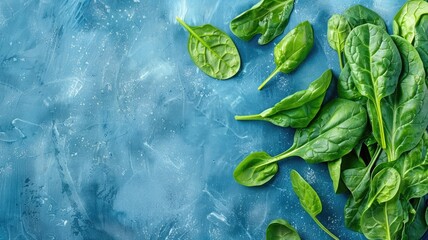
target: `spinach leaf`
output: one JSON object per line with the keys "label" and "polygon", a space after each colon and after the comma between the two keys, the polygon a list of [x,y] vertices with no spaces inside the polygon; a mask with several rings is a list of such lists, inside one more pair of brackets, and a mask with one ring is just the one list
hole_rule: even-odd
{"label": "spinach leaf", "polygon": [[384,29],[372,24],[365,24],[357,27],[352,30],[347,39],[345,45],[345,55],[351,70],[352,77],[359,92],[368,99],[368,112],[374,135],[377,141],[381,144],[382,148],[386,148],[385,131],[382,116],[381,100],[385,97],[391,95],[395,90],[401,69],[401,61],[399,52],[392,39]]}
{"label": "spinach leaf", "polygon": [[184,21],[177,17],[177,21],[189,32],[188,49],[191,58],[198,68],[211,77],[221,80],[228,79],[234,76],[239,71],[241,62],[239,53],[233,41],[227,34],[215,27],[208,24],[200,26],[189,26]]}
{"label": "spinach leaf", "polygon": [[403,199],[408,200],[425,196],[428,192],[428,133],[425,131],[420,141],[416,147],[404,155],[398,160],[394,166],[400,173],[402,180],[402,190],[401,194]]}
{"label": "spinach leaf", "polygon": [[308,21],[304,21],[298,25],[292,30],[275,46],[274,51],[274,59],[276,66],[275,70],[271,73],[268,77],[258,88],[260,91],[278,72],[289,73],[298,67],[302,61],[306,58],[313,46],[314,42],[313,30],[311,25]]}
{"label": "spinach leaf", "polygon": [[347,201],[344,210],[344,214],[345,226],[350,229],[354,231],[361,232],[361,226],[360,222],[361,220],[361,216],[365,208],[367,202],[368,196],[369,195],[366,195],[361,199],[356,200],[352,195]]}
{"label": "spinach leaf", "polygon": [[271,179],[277,172],[277,162],[283,159],[293,156],[299,156],[309,163],[318,163],[331,161],[340,158],[350,152],[358,143],[365,130],[367,119],[365,109],[357,103],[343,99],[335,99],[322,108],[318,116],[310,124],[307,128],[297,129],[295,133],[293,145],[286,151],[276,156],[272,157],[268,154],[264,152],[260,152],[252,153],[239,164],[234,172],[235,180],[239,183],[246,186],[257,186],[262,185]]}
{"label": "spinach leaf", "polygon": [[396,239],[400,231],[403,226],[404,214],[403,208],[401,202],[398,198],[392,200],[384,203],[373,203],[373,205],[362,214],[361,219],[361,229],[366,238],[371,239],[384,239],[389,240]]}
{"label": "spinach leaf", "polygon": [[335,193],[338,193],[340,184],[341,168],[342,162],[342,158],[340,158],[340,159],[333,161],[328,162],[328,168],[331,180],[332,180],[333,186]]}
{"label": "spinach leaf", "polygon": [[428,207],[426,207],[425,214],[425,221],[428,226]]}
{"label": "spinach leaf", "polygon": [[378,148],[377,152],[370,162],[368,166],[364,167],[354,168],[348,169],[343,171],[343,177],[342,179],[347,187],[351,192],[353,197],[356,202],[360,201],[365,195],[369,189],[370,175],[371,170],[375,163],[380,152],[380,148]]}
{"label": "spinach leaf", "polygon": [[337,88],[338,96],[345,99],[352,100],[359,102],[366,103],[366,98],[365,98],[361,95],[356,87],[353,79],[351,74],[351,70],[348,63],[346,63],[344,67],[342,69],[339,76],[337,84]]}
{"label": "spinach leaf", "polygon": [[285,220],[281,219],[276,219],[271,222],[268,226],[268,227],[266,231],[266,240],[299,240],[301,239],[295,228]]}
{"label": "spinach leaf", "polygon": [[424,131],[428,125],[428,90],[425,81],[425,73],[423,67],[423,63],[416,49],[407,41],[403,38],[398,36],[392,36],[393,39],[400,53],[403,67],[399,78],[397,87],[395,92],[387,97],[381,106],[384,121],[386,145],[386,151],[389,161],[395,161],[404,153],[414,148],[419,142]]}
{"label": "spinach leaf", "polygon": [[375,200],[379,203],[383,203],[389,201],[396,196],[399,190],[401,181],[400,173],[392,167],[387,167],[378,172],[373,178],[370,184],[370,189],[368,203],[366,207],[370,207]]}
{"label": "spinach leaf", "polygon": [[351,30],[351,28],[346,18],[341,15],[335,14],[333,15],[332,15],[328,21],[327,34],[327,39],[330,46],[332,48],[338,53],[338,57],[341,70],[343,68],[343,64],[342,55],[344,48],[346,39]]}
{"label": "spinach leaf", "polygon": [[261,46],[268,43],[281,34],[282,34],[289,21],[289,18],[293,8],[294,0],[261,0],[261,1],[248,10],[239,15],[230,22],[230,29],[236,36],[244,40],[249,40],[258,34],[262,34],[258,41]]}
{"label": "spinach leaf", "polygon": [[419,23],[416,27],[415,32],[415,38],[414,45],[420,56],[423,62],[426,75],[426,83],[428,86],[428,14],[422,16]]}
{"label": "spinach leaf", "polygon": [[296,170],[292,170],[290,175],[292,184],[293,190],[299,199],[301,205],[304,209],[311,217],[321,229],[334,239],[339,239],[324,226],[322,224],[316,217],[322,210],[322,204],[320,199],[318,195],[314,189],[300,175]]}
{"label": "spinach leaf", "polygon": [[309,85],[308,89],[297,92],[285,98],[271,108],[267,109],[260,114],[241,116],[235,116],[235,120],[260,120],[267,121],[282,127],[288,127],[299,128],[306,127],[318,112],[320,108],[332,78],[332,74],[331,70],[327,70],[316,80]]}
{"label": "spinach leaf", "polygon": [[385,30],[386,30],[386,28],[384,20],[375,12],[361,5],[354,5],[346,10],[343,14],[343,15],[348,21],[351,27],[351,28],[355,28],[358,26],[368,23],[376,25]]}
{"label": "spinach leaf", "polygon": [[351,152],[342,157],[337,160],[328,162],[328,168],[330,176],[332,180],[334,191],[337,193],[341,192],[345,192],[347,189],[342,179],[343,177],[343,172],[348,169],[356,168],[365,167],[365,164],[363,160],[356,155],[354,151]]}
{"label": "spinach leaf", "polygon": [[424,14],[428,14],[428,3],[422,0],[415,0],[411,1],[407,1],[401,8],[397,13],[394,18],[393,25],[393,34],[401,36],[411,43],[413,43],[415,35],[415,28],[418,23],[420,19]]}
{"label": "spinach leaf", "polygon": [[426,209],[427,209],[423,200],[424,199],[419,199],[416,206],[416,211],[415,213],[414,220],[410,222],[411,223],[405,225],[404,230],[404,234],[406,239],[421,239],[425,233],[428,229],[428,224],[425,220]]}
{"label": "spinach leaf", "polygon": [[247,156],[235,169],[233,174],[236,181],[242,185],[250,187],[255,186],[259,186],[264,184],[274,177],[278,170],[278,164],[275,162],[270,162],[272,158],[270,155],[264,152],[254,152]]}

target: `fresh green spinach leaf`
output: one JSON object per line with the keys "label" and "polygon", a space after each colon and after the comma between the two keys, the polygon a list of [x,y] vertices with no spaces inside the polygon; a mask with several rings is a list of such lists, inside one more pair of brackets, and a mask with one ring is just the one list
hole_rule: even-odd
{"label": "fresh green spinach leaf", "polygon": [[417,202],[416,211],[414,217],[414,219],[404,226],[404,234],[406,238],[407,239],[411,240],[412,239],[422,239],[422,238],[426,231],[428,231],[428,224],[425,220],[426,209],[427,209],[423,200],[424,199],[419,199]]}
{"label": "fresh green spinach leaf", "polygon": [[381,144],[382,148],[386,148],[385,131],[382,115],[381,100],[387,96],[391,95],[395,90],[401,70],[401,61],[399,52],[392,39],[384,29],[372,24],[365,24],[357,27],[352,30],[347,39],[345,45],[345,55],[351,70],[352,77],[359,92],[368,99],[368,112],[374,135],[378,142]]}
{"label": "fresh green spinach leaf", "polygon": [[344,16],[336,14],[333,14],[328,21],[327,34],[327,39],[330,46],[332,48],[338,53],[338,57],[341,70],[343,68],[343,64],[342,55],[344,49],[345,43],[345,41],[351,30],[351,26],[349,24],[347,20]]}
{"label": "fresh green spinach leaf", "polygon": [[346,203],[344,210],[344,214],[345,226],[350,229],[354,231],[361,232],[361,216],[365,208],[366,202],[367,204],[368,195],[364,195],[362,199],[357,200],[352,196],[349,197]]}
{"label": "fresh green spinach leaf", "polygon": [[313,46],[314,42],[313,30],[311,25],[307,20],[297,25],[293,30],[292,30],[275,46],[274,51],[274,59],[276,66],[275,70],[268,76],[258,88],[260,91],[278,72],[289,73],[298,67],[306,58]]}
{"label": "fresh green spinach leaf", "polygon": [[241,116],[235,116],[235,120],[261,120],[270,122],[278,126],[285,127],[301,128],[306,127],[318,112],[324,99],[327,90],[330,84],[332,78],[332,74],[331,70],[327,70],[317,79],[311,83],[307,89],[295,93],[285,98],[271,108],[267,109],[260,114]]}
{"label": "fresh green spinach leaf", "polygon": [[387,202],[394,198],[398,194],[400,187],[401,180],[400,173],[392,167],[388,167],[383,169],[376,174],[371,181],[370,185],[370,189],[368,203],[366,207],[369,208],[375,200],[379,203]]}
{"label": "fresh green spinach leaf", "polygon": [[342,179],[347,187],[351,192],[355,202],[360,202],[360,200],[364,198],[369,189],[370,176],[371,170],[376,162],[379,155],[381,151],[381,148],[377,148],[376,152],[370,162],[366,167],[362,167],[347,169],[343,171],[343,177]]}
{"label": "fresh green spinach leaf", "polygon": [[356,87],[353,79],[351,74],[351,70],[349,66],[350,65],[346,63],[344,67],[342,69],[339,76],[337,84],[337,89],[338,95],[341,99],[342,98],[355,101],[360,102],[365,105],[366,103],[366,98],[361,95]]}
{"label": "fresh green spinach leaf", "polygon": [[241,61],[239,53],[233,41],[227,34],[215,27],[208,24],[200,26],[189,26],[184,21],[177,17],[177,21],[189,32],[188,49],[191,58],[198,68],[211,77],[221,80],[229,79],[235,75],[240,70]]}
{"label": "fresh green spinach leaf", "polygon": [[317,225],[331,237],[338,240],[338,238],[332,233],[318,220],[316,216],[322,211],[322,204],[320,198],[316,192],[309,183],[304,180],[296,170],[292,170],[290,176],[293,190],[299,199],[300,203],[303,208],[311,217],[315,221]]}
{"label": "fresh green spinach leaf", "polygon": [[428,14],[428,3],[422,0],[414,0],[410,1],[407,1],[401,8],[397,13],[394,18],[393,25],[393,33],[400,36],[404,37],[408,42],[413,43],[415,35],[415,29],[420,19],[423,15]]}
{"label": "fresh green spinach leaf", "polygon": [[294,136],[294,143],[289,149],[278,155],[273,157],[264,152],[252,153],[239,164],[234,172],[235,181],[245,186],[257,186],[262,185],[268,181],[276,174],[277,168],[277,162],[286,158],[293,156],[299,156],[309,163],[318,163],[331,161],[340,158],[350,152],[357,144],[364,132],[367,121],[366,112],[364,108],[357,103],[343,99],[335,99],[322,108],[318,116],[310,124],[307,128],[297,129]]}
{"label": "fresh green spinach leaf", "polygon": [[266,233],[266,240],[299,240],[301,239],[298,233],[294,227],[285,220],[281,219],[277,219],[270,222],[270,223],[267,228]]}
{"label": "fresh green spinach leaf", "polygon": [[274,177],[278,170],[278,164],[275,162],[270,162],[272,158],[270,155],[264,152],[254,152],[247,156],[235,169],[233,174],[236,181],[242,185],[250,187],[263,185]]}
{"label": "fresh green spinach leaf", "polygon": [[239,15],[230,22],[230,29],[236,36],[244,40],[249,40],[258,34],[262,34],[258,41],[261,46],[268,43],[281,34],[282,34],[289,21],[289,18],[293,8],[294,0],[261,0],[261,1],[248,10]]}
{"label": "fresh green spinach leaf", "polygon": [[403,226],[404,214],[403,208],[401,202],[398,198],[395,198],[390,201],[382,203],[373,203],[373,205],[362,214],[360,224],[361,222],[361,229],[366,238],[371,239],[380,239],[391,240],[395,239],[401,232]]}
{"label": "fresh green spinach leaf", "polygon": [[398,84],[395,92],[386,98],[381,107],[384,121],[386,145],[386,151],[389,161],[395,161],[404,153],[414,148],[419,142],[424,131],[428,125],[428,89],[425,83],[425,72],[423,67],[423,63],[416,49],[407,41],[403,38],[398,36],[391,36],[400,53],[402,62],[402,71],[398,81]]}
{"label": "fresh green spinach leaf", "polygon": [[428,14],[422,16],[418,24],[415,29],[415,38],[414,45],[420,56],[423,62],[426,75],[426,83],[428,86]]}
{"label": "fresh green spinach leaf", "polygon": [[361,5],[354,5],[347,9],[343,14],[343,15],[348,21],[351,27],[351,28],[355,28],[361,25],[368,23],[379,26],[379,27],[384,29],[385,30],[386,30],[386,26],[384,20],[375,12]]}

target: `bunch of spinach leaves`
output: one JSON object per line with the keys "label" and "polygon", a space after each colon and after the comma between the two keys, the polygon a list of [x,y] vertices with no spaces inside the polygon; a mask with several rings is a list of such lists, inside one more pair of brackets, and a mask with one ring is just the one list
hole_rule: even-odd
{"label": "bunch of spinach leaves", "polygon": [[[291,156],[297,156],[309,163],[327,162],[335,191],[350,194],[345,207],[345,224],[348,228],[362,233],[369,239],[420,239],[428,229],[427,217],[428,211],[424,200],[428,194],[428,79],[427,75],[428,57],[428,2],[421,0],[413,0],[405,3],[396,15],[393,22],[394,36],[388,33],[384,20],[375,12],[361,5],[352,6],[342,14],[334,14],[328,23],[327,40],[332,48],[338,52],[339,62],[341,71],[337,86],[338,98],[322,106],[315,116],[309,118],[309,125],[297,128],[292,148],[276,156],[271,156],[265,152],[255,152],[246,157],[235,169],[234,176],[237,182],[246,186],[260,186],[271,180],[279,169],[278,161]],[[266,111],[256,115],[238,116],[237,120],[266,120],[283,127],[293,126],[289,124],[280,124],[279,117],[288,117],[280,111],[269,114],[276,106],[280,106],[292,95]],[[295,230],[280,220],[268,227],[269,236],[277,236],[272,234],[274,229],[289,234],[295,234]],[[295,187],[294,190],[301,200],[306,190]],[[302,98],[301,107],[308,104],[306,99]],[[311,87],[302,92],[308,93],[313,91]],[[268,239],[283,239],[278,236]]]}

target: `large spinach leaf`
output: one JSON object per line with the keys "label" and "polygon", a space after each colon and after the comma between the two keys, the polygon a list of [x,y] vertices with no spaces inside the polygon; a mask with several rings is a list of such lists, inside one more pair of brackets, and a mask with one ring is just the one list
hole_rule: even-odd
{"label": "large spinach leaf", "polygon": [[301,205],[304,209],[311,217],[321,229],[334,239],[338,240],[338,238],[332,233],[318,220],[316,216],[322,211],[322,204],[320,198],[316,192],[308,182],[296,171],[292,169],[290,176],[293,189],[299,200]]}
{"label": "large spinach leaf", "polygon": [[268,154],[264,152],[260,152],[252,153],[243,160],[237,167],[234,172],[234,177],[237,182],[246,186],[257,186],[262,185],[271,179],[277,173],[277,162],[283,159],[293,156],[297,156],[302,158],[309,163],[318,163],[331,161],[340,158],[350,152],[358,143],[365,130],[367,118],[365,109],[357,103],[343,99],[335,99],[322,108],[318,116],[310,124],[307,128],[297,129],[294,138],[294,143],[288,150],[276,156],[272,157]]}
{"label": "large spinach leaf", "polygon": [[395,90],[401,70],[401,61],[399,52],[392,39],[384,29],[372,24],[365,24],[357,27],[352,30],[347,39],[345,45],[345,55],[351,70],[352,77],[359,92],[368,99],[368,111],[374,135],[378,142],[381,144],[382,148],[386,148],[385,132],[382,114],[381,100],[387,96],[391,95]]}
{"label": "large spinach leaf", "polygon": [[414,45],[418,52],[423,62],[425,70],[426,76],[426,83],[428,86],[428,14],[422,16],[418,25],[416,26],[415,31],[415,38]]}
{"label": "large spinach leaf", "polygon": [[351,27],[354,28],[361,25],[368,23],[376,25],[386,30],[386,28],[384,20],[375,12],[361,5],[354,5],[347,9],[343,14],[343,15],[348,21]]}
{"label": "large spinach leaf", "polygon": [[318,112],[324,99],[327,90],[330,84],[332,78],[332,74],[331,70],[327,70],[317,79],[311,83],[307,89],[295,93],[285,98],[276,104],[271,108],[267,109],[260,114],[241,116],[235,116],[235,120],[260,120],[267,121],[282,127],[288,127],[299,128],[306,127]]}
{"label": "large spinach leaf", "polygon": [[413,0],[411,1],[407,1],[397,13],[394,18],[393,25],[393,31],[395,35],[401,36],[411,43],[413,43],[415,35],[415,28],[418,23],[420,19],[424,14],[428,14],[428,3],[422,0]]}
{"label": "large spinach leaf", "polygon": [[241,62],[239,53],[233,41],[227,34],[215,27],[208,24],[200,26],[189,26],[184,21],[177,17],[177,21],[191,34],[188,41],[188,51],[194,63],[206,74],[214,78],[222,80],[231,78],[239,71]]}
{"label": "large spinach leaf", "polygon": [[428,224],[425,220],[426,207],[425,203],[423,199],[419,199],[416,206],[414,218],[410,223],[406,224],[405,223],[403,234],[403,239],[411,240],[414,239],[421,239],[425,233],[428,229]]}
{"label": "large spinach leaf", "polygon": [[259,33],[263,35],[258,39],[258,43],[262,45],[268,43],[281,34],[282,34],[289,21],[289,18],[293,8],[294,0],[261,0],[261,1],[248,10],[239,15],[230,22],[230,29],[236,36],[244,40],[249,40]]}
{"label": "large spinach leaf", "polygon": [[404,215],[405,216],[401,201],[397,198],[395,198],[390,201],[383,203],[373,203],[373,205],[362,214],[360,223],[362,232],[368,239],[380,239],[391,240],[395,239],[401,233],[400,231],[403,226]]}
{"label": "large spinach leaf", "polygon": [[276,219],[271,222],[268,226],[266,232],[266,240],[299,240],[301,239],[295,228],[285,220],[281,219]]}
{"label": "large spinach leaf", "polygon": [[288,73],[292,71],[297,68],[300,64],[306,58],[313,46],[314,42],[313,30],[311,25],[307,20],[297,25],[293,30],[292,30],[275,46],[274,51],[274,59],[276,66],[275,70],[268,76],[258,88],[260,91],[278,72]]}
{"label": "large spinach leaf", "polygon": [[423,63],[416,49],[407,41],[403,38],[398,36],[392,36],[393,39],[400,53],[403,67],[396,90],[394,93],[386,97],[382,105],[382,112],[384,121],[386,145],[386,151],[389,161],[395,161],[404,153],[414,148],[419,142],[424,131],[428,125],[428,90],[425,81],[425,73],[423,67]]}

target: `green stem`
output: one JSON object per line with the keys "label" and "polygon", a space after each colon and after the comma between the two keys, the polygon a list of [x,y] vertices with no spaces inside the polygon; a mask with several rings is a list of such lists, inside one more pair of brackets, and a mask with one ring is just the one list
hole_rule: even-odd
{"label": "green stem", "polygon": [[340,69],[343,69],[343,65],[342,52],[338,51],[337,50],[339,61]]}
{"label": "green stem", "polygon": [[235,116],[235,120],[261,120],[262,118],[259,114],[255,114],[253,115],[237,115]]}
{"label": "green stem", "polygon": [[181,25],[194,37],[206,47],[206,48],[211,50],[211,47],[202,39],[194,32],[190,26],[186,24],[183,20],[178,17],[176,17],[176,19],[180,24]]}
{"label": "green stem", "polygon": [[273,157],[272,157],[267,161],[262,164],[257,166],[256,168],[262,167],[279,161],[289,157],[293,156],[294,152],[296,149],[291,148],[279,154]]}
{"label": "green stem", "polygon": [[388,205],[387,207],[387,202],[385,202],[384,213],[385,219],[387,223],[386,225],[387,239],[387,240],[391,240],[390,231],[388,215],[387,209]]}
{"label": "green stem", "polygon": [[325,232],[332,238],[336,240],[339,240],[339,238],[329,231],[315,216],[311,216],[312,218],[321,229]]}
{"label": "green stem", "polygon": [[280,71],[280,69],[281,68],[277,67],[263,82],[258,88],[258,90],[262,90],[263,87]]}
{"label": "green stem", "polygon": [[382,149],[385,149],[386,147],[386,143],[384,129],[382,116],[381,105],[380,100],[376,99],[376,104],[375,102],[376,108],[377,120],[379,124],[380,135],[381,141],[381,145]]}

